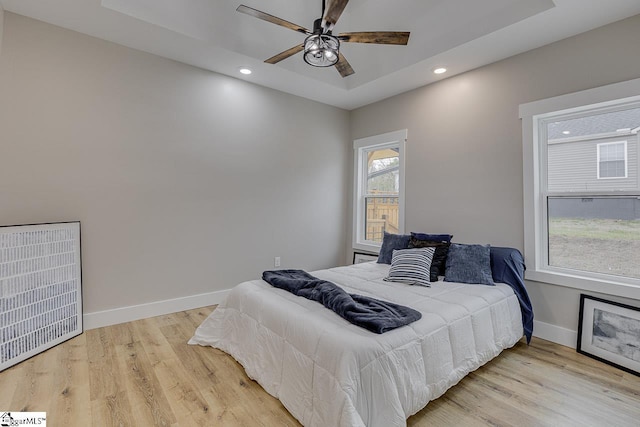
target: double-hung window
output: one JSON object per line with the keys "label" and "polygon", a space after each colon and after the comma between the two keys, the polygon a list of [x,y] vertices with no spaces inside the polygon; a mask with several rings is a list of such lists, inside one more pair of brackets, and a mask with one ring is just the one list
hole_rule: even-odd
{"label": "double-hung window", "polygon": [[407,130],[402,130],[360,139],[354,141],[354,173],[355,177],[354,194],[353,248],[374,252],[379,250],[385,232],[397,234],[404,232],[404,152],[407,135]]}
{"label": "double-hung window", "polygon": [[[627,178],[627,140],[621,141],[601,143],[597,144],[598,166],[598,179],[606,179]],[[628,129],[621,129],[616,131],[624,132]]]}
{"label": "double-hung window", "polygon": [[523,121],[524,177],[525,253],[527,268],[526,277],[533,280],[640,299],[640,79],[604,87],[526,104],[520,106],[520,115]]}

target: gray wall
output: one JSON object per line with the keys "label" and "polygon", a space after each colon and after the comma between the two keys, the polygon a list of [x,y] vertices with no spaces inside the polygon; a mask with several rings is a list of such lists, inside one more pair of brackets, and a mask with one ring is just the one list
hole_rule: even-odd
{"label": "gray wall", "polygon": [[[454,234],[454,242],[486,243],[523,249],[523,224],[522,131],[518,113],[519,104],[640,77],[640,56],[629,54],[638,50],[637,43],[640,38],[640,15],[632,18],[585,33],[352,111],[351,116],[351,138],[355,139],[403,128],[408,128],[406,183],[406,231],[445,232]],[[528,282],[528,288],[531,295],[537,320],[576,331],[578,318],[579,290],[542,283]]]}
{"label": "gray wall", "polygon": [[3,30],[4,28],[4,10],[1,4],[0,5],[0,55],[2,52]]}
{"label": "gray wall", "polygon": [[[7,12],[0,68],[0,225],[75,220],[81,220],[85,313],[227,289],[244,280],[257,277],[263,269],[273,268],[273,256],[282,256],[283,267],[298,267],[311,270],[341,264],[345,258],[347,185],[350,181],[348,112],[100,40]],[[318,121],[333,124],[314,136]]]}

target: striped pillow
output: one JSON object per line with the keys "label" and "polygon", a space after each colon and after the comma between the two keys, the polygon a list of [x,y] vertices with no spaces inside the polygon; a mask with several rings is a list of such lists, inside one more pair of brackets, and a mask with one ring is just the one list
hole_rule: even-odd
{"label": "striped pillow", "polygon": [[434,246],[433,247],[420,248],[397,250],[393,251],[391,266],[388,275],[384,280],[389,281],[411,284],[417,284],[425,286],[430,286],[430,268],[435,250]]}

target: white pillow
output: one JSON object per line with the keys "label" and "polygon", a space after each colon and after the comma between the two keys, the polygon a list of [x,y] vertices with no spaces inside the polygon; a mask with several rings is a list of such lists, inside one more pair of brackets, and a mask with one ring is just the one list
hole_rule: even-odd
{"label": "white pillow", "polygon": [[435,251],[435,247],[427,247],[423,248],[406,249],[398,250],[393,250],[391,265],[388,275],[384,280],[386,281],[399,282],[409,284],[417,284],[425,286],[430,286],[430,268]]}

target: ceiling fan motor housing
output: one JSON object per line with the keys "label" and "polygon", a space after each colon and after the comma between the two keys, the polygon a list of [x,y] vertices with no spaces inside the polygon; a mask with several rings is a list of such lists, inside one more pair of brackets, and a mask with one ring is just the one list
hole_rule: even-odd
{"label": "ceiling fan motor housing", "polygon": [[[313,30],[313,34],[322,34],[324,30],[322,26],[322,18],[321,18],[314,20]],[[329,34],[332,32],[328,31],[328,35]]]}

